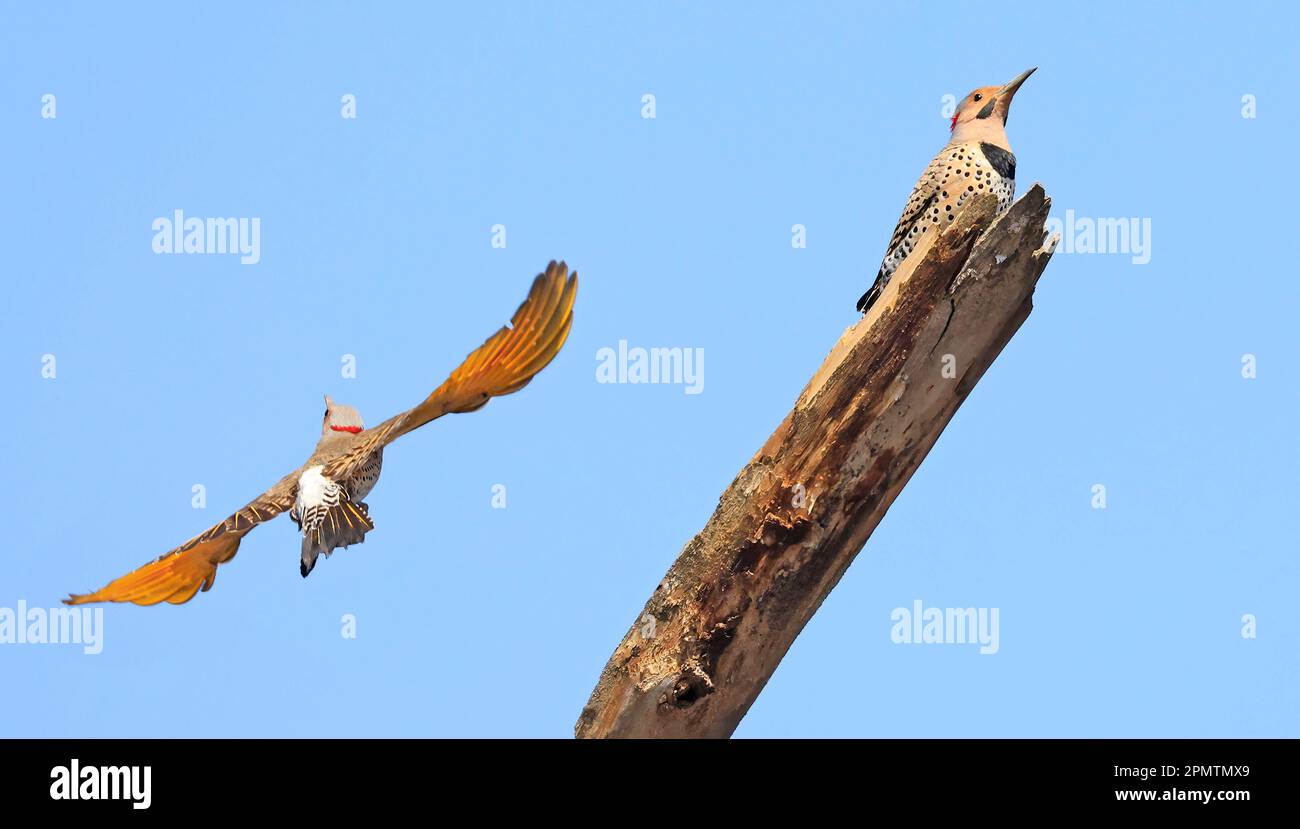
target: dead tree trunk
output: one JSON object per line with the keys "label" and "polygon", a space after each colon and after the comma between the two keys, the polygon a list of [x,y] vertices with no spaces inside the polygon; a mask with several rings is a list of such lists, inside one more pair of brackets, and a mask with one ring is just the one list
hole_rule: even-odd
{"label": "dead tree trunk", "polygon": [[829,594],[980,377],[1030,313],[1034,288],[1057,242],[1043,237],[1050,202],[1037,184],[997,220],[992,196],[969,202],[951,224],[908,258],[870,313],[845,332],[776,431],[725,492],[705,528],[688,543],[612,655],[575,727],[577,737],[728,737],[733,732],[801,630]]}

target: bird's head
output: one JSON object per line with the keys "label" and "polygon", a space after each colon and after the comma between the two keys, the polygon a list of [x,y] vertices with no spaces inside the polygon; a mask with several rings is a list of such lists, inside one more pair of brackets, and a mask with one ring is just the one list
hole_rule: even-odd
{"label": "bird's head", "polygon": [[326,436],[334,433],[349,433],[356,434],[364,430],[364,424],[358,411],[352,406],[335,402],[326,394],[325,399],[326,408],[323,421],[322,436]]}
{"label": "bird's head", "polygon": [[1036,67],[1023,72],[1005,85],[982,87],[973,91],[960,101],[952,118],[951,127],[954,142],[974,140],[987,140],[992,137],[1003,136],[1011,102],[1016,92],[1026,79],[1035,71]]}

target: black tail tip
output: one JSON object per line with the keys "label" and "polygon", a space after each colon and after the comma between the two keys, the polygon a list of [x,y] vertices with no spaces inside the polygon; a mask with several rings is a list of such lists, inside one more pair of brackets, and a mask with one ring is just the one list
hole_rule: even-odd
{"label": "black tail tip", "polygon": [[859,312],[866,313],[874,304],[883,292],[884,288],[887,283],[887,279],[883,279],[878,275],[876,282],[872,285],[870,289],[861,296],[858,301],[856,307]]}

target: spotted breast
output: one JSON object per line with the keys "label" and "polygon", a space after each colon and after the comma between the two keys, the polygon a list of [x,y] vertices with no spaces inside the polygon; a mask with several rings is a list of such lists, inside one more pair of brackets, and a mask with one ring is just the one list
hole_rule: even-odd
{"label": "spotted breast", "polygon": [[858,302],[858,310],[865,311],[874,303],[894,273],[911,252],[917,248],[926,233],[952,221],[958,209],[969,197],[989,191],[997,197],[999,213],[1010,207],[1015,191],[1015,156],[1009,151],[988,142],[971,141],[949,144],[933,159],[918,181],[891,238],[873,286]]}

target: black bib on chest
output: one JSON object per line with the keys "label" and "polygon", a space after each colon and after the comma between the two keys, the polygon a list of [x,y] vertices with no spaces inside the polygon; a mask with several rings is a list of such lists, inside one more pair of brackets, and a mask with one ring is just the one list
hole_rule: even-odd
{"label": "black bib on chest", "polygon": [[1011,152],[986,142],[981,142],[980,148],[985,157],[989,162],[993,170],[1001,176],[1005,178],[1014,180],[1016,164],[1015,156]]}

